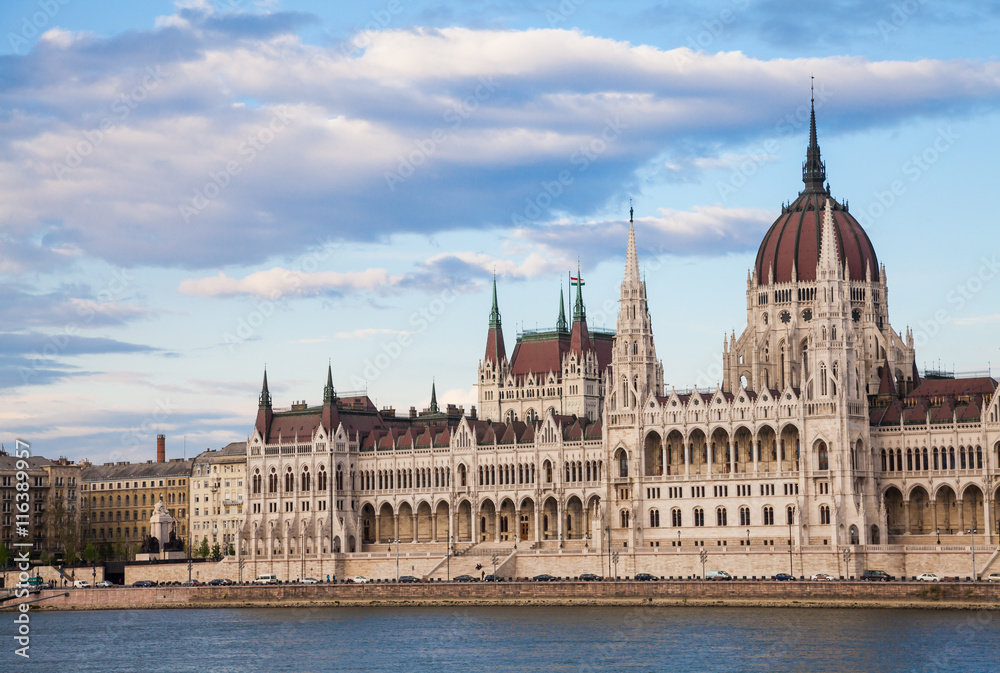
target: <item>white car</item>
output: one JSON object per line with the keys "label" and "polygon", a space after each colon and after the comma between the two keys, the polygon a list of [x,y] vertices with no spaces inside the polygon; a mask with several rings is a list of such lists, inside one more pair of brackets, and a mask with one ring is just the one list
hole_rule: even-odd
{"label": "white car", "polygon": [[363,584],[371,582],[367,577],[361,576],[356,576],[352,578],[352,582],[358,584]]}
{"label": "white car", "polygon": [[306,577],[301,580],[302,585],[303,584],[318,584],[319,580],[316,579],[311,577]]}
{"label": "white car", "polygon": [[992,573],[986,577],[985,580],[989,582],[1000,582],[1000,573]]}
{"label": "white car", "polygon": [[925,582],[940,582],[940,577],[933,573],[924,573],[916,576],[916,581]]}
{"label": "white car", "polygon": [[816,573],[810,577],[810,581],[834,581],[835,579],[834,577],[828,574],[824,573]]}

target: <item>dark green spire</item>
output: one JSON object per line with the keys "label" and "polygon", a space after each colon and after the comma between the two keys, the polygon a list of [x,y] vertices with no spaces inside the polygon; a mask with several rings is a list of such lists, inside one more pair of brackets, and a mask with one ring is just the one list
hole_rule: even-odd
{"label": "dark green spire", "polygon": [[259,407],[262,409],[271,407],[271,398],[268,387],[267,376],[265,366],[263,378],[262,391],[259,400]]}
{"label": "dark green spire", "polygon": [[439,410],[436,395],[436,388],[434,380],[432,378],[432,392],[430,404],[430,413],[438,413]]}
{"label": "dark green spire", "polygon": [[576,282],[577,290],[574,311],[574,323],[585,319],[586,317],[584,305],[582,297],[582,288],[583,282],[580,273],[580,268],[578,263],[578,273]]}
{"label": "dark green spire", "polygon": [[498,307],[496,277],[494,273],[493,280],[493,289],[492,308],[491,310],[489,328],[499,328],[501,325],[501,319]]}
{"label": "dark green spire", "polygon": [[328,363],[328,375],[326,385],[324,388],[324,404],[332,404],[336,397],[335,391],[332,378],[332,365]]}
{"label": "dark green spire", "polygon": [[564,305],[563,290],[561,285],[560,289],[559,306],[559,312],[556,327],[556,331],[568,331],[568,327],[565,315]]}

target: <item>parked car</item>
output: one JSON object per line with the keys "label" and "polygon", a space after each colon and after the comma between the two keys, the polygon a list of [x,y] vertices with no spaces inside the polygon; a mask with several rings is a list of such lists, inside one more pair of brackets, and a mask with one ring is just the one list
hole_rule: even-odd
{"label": "parked car", "polygon": [[203,583],[196,579],[190,579],[186,581],[185,581],[180,585],[182,586],[199,586],[203,584]]}
{"label": "parked car", "polygon": [[399,578],[399,583],[418,583],[421,581],[418,577],[410,575],[404,575]]}
{"label": "parked car", "polygon": [[892,577],[886,572],[882,570],[873,569],[863,571],[861,578],[864,581],[875,581],[888,582],[892,580]]}
{"label": "parked car", "polygon": [[656,581],[658,578],[652,574],[646,573],[638,573],[634,576],[635,581]]}
{"label": "parked car", "polygon": [[726,571],[717,570],[715,571],[708,571],[706,574],[706,580],[733,580],[732,576]]}
{"label": "parked car", "polygon": [[111,581],[107,580],[103,580],[99,582],[95,585],[95,586],[99,588],[109,588],[114,586],[114,585]]}
{"label": "parked car", "polygon": [[915,580],[921,582],[941,582],[940,577],[933,573],[923,573],[917,576],[916,576]]}
{"label": "parked car", "polygon": [[553,575],[543,573],[533,577],[532,580],[538,582],[545,582],[556,581],[556,577],[552,576]]}
{"label": "parked car", "polygon": [[301,583],[306,584],[319,584],[320,582],[318,579],[310,577],[306,577],[301,580]]}
{"label": "parked car", "polygon": [[262,574],[252,581],[255,584],[278,584],[278,579],[276,574]]}
{"label": "parked car", "polygon": [[776,581],[794,581],[795,577],[787,573],[778,573],[772,578]]}
{"label": "parked car", "polygon": [[491,574],[487,574],[483,579],[484,582],[503,582],[505,578]]}
{"label": "parked car", "polygon": [[453,578],[452,577],[452,581],[457,582],[474,582],[478,581],[477,578],[467,574],[462,574],[464,575],[459,575]]}
{"label": "parked car", "polygon": [[143,587],[141,588],[155,587],[156,583],[152,581],[148,580],[138,580],[133,582],[132,586],[135,587]]}
{"label": "parked car", "polygon": [[218,578],[210,581],[208,583],[209,586],[229,586],[234,584],[233,580],[226,578]]}
{"label": "parked car", "polygon": [[582,581],[601,581],[602,579],[601,577],[595,574],[591,573],[582,573],[578,579]]}
{"label": "parked car", "polygon": [[362,576],[356,576],[351,579],[351,583],[360,584],[365,584],[371,581],[369,578]]}
{"label": "parked car", "polygon": [[80,589],[91,588],[91,584],[85,580],[75,580],[73,586]]}
{"label": "parked car", "polygon": [[985,579],[984,577],[985,581],[992,582],[1000,582],[1000,573],[990,573]]}
{"label": "parked car", "polygon": [[834,581],[836,578],[828,574],[824,573],[814,573],[810,578],[811,581]]}

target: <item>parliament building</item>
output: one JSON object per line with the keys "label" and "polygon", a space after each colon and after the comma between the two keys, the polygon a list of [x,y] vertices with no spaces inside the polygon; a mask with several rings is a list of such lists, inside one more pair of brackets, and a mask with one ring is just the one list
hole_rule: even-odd
{"label": "parliament building", "polygon": [[992,376],[964,378],[918,371],[913,332],[895,330],[890,320],[887,274],[862,226],[829,191],[812,113],[801,193],[782,212],[764,236],[746,282],[746,326],[723,344],[723,378],[714,389],[668,390],[659,356],[631,218],[615,332],[588,328],[582,288],[577,282],[569,321],[562,300],[554,329],[523,331],[507,352],[495,279],[484,354],[477,368],[478,403],[471,410],[436,405],[402,414],[376,408],[365,394],[337,394],[329,367],[321,405],[295,404],[285,411],[273,408],[266,372],[247,449],[247,502],[238,555],[255,562],[388,558],[403,551],[430,578],[448,556],[499,552],[518,576],[556,566],[566,574],[610,568],[611,551],[629,558],[628,570],[680,576],[701,549],[728,556],[712,564],[748,575],[799,553],[795,575],[823,569],[854,575],[876,555],[897,569],[931,568],[950,546],[974,544],[994,553],[981,556],[980,572],[995,561],[1000,517],[1000,399]]}

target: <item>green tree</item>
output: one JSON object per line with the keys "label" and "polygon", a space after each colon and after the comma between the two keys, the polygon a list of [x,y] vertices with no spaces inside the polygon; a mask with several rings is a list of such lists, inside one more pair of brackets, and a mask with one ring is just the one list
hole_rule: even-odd
{"label": "green tree", "polygon": [[236,554],[235,553],[234,545],[230,543],[227,549],[227,550],[226,554],[231,556]]}
{"label": "green tree", "polygon": [[211,556],[211,560],[216,562],[222,560],[222,554],[220,546],[217,542],[212,549]]}
{"label": "green tree", "polygon": [[82,555],[83,560],[92,565],[96,563],[100,557],[100,553],[97,547],[92,542],[88,542],[83,550]]}
{"label": "green tree", "polygon": [[203,539],[200,545],[195,552],[195,556],[201,558],[206,558],[210,555],[210,550],[207,539]]}
{"label": "green tree", "polygon": [[11,554],[9,549],[4,543],[0,543],[0,568],[6,568],[11,558]]}

